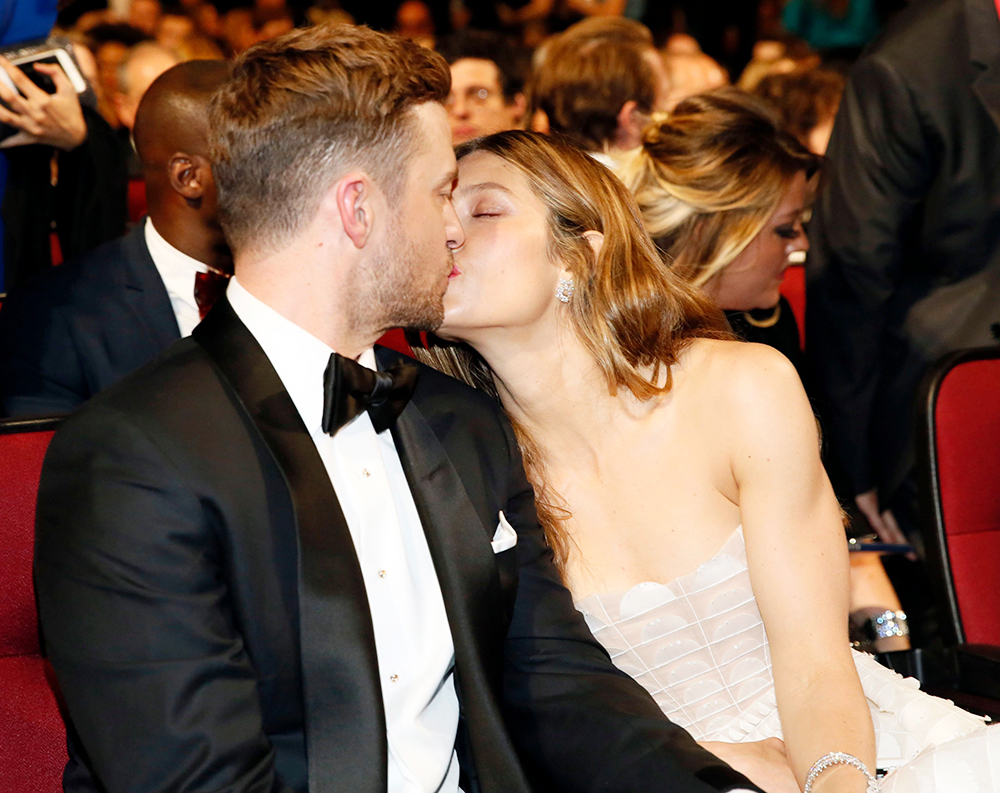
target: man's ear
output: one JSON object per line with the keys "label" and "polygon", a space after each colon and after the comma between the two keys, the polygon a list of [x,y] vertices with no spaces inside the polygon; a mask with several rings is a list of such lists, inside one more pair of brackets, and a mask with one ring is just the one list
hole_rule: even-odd
{"label": "man's ear", "polygon": [[621,149],[626,150],[638,147],[642,141],[641,135],[645,117],[638,109],[638,104],[632,99],[623,104],[617,116],[617,127],[615,135],[615,143]]}
{"label": "man's ear", "polygon": [[511,123],[520,128],[527,110],[527,101],[525,95],[519,91],[510,102],[506,103],[506,106],[511,115]]}
{"label": "man's ear", "polygon": [[211,179],[211,167],[206,157],[178,152],[170,158],[168,166],[168,175],[171,188],[193,205],[197,205],[203,197],[207,185]]}
{"label": "man's ear", "polygon": [[363,248],[372,234],[374,221],[374,185],[364,173],[354,172],[342,177],[334,187],[334,195],[336,206],[344,231],[358,249]]}

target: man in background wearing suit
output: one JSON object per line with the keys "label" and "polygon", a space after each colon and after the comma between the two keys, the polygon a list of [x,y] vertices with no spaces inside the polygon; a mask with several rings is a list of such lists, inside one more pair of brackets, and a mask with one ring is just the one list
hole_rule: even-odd
{"label": "man in background wearing suit", "polygon": [[151,85],[137,112],[134,137],[147,187],[149,216],[128,236],[109,242],[75,261],[57,267],[10,293],[0,314],[0,396],[6,416],[32,416],[70,412],[98,392],[149,361],[182,336],[190,334],[211,302],[223,289],[232,261],[218,220],[215,188],[207,153],[207,106],[212,94],[226,78],[229,68],[221,61],[192,61],[170,68]]}
{"label": "man in background wearing suit", "polygon": [[916,530],[913,440],[914,400],[921,377],[931,363],[953,349],[995,343],[990,327],[1000,321],[1000,21],[994,0],[914,0],[852,68],[826,155],[829,159],[810,232],[812,247],[807,264],[807,353],[827,424],[827,437],[852,485],[858,507],[885,542],[906,542],[896,522],[909,532]]}
{"label": "man in background wearing suit", "polygon": [[36,576],[43,632],[74,730],[66,789],[72,791],[283,793],[527,793],[531,790],[701,793],[754,787],[665,719],[645,690],[615,668],[573,607],[543,539],[513,433],[495,400],[373,343],[388,327],[438,328],[455,250],[465,239],[450,199],[457,173],[445,108],[451,78],[443,58],[408,41],[349,26],[303,29],[247,50],[211,104],[211,149],[223,224],[235,254],[235,278],[195,333],[73,414],[53,438],[42,475],[37,522]]}

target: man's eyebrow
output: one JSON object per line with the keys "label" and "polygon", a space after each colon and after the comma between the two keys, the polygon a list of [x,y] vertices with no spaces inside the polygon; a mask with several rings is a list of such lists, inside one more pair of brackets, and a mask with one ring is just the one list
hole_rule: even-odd
{"label": "man's eyebrow", "polygon": [[447,186],[454,185],[458,178],[458,171],[457,168],[448,173],[438,184],[438,189],[442,189]]}
{"label": "man's eyebrow", "polygon": [[470,185],[465,185],[460,182],[457,191],[463,193],[478,193],[492,190],[496,190],[505,193],[509,195],[513,195],[512,191],[500,183],[489,181]]}

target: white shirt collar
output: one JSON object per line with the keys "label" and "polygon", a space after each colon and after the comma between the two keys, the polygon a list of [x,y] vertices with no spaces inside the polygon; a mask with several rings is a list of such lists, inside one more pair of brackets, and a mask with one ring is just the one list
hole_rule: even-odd
{"label": "white shirt collar", "polygon": [[[228,286],[227,297],[237,315],[261,346],[285,387],[310,434],[321,431],[324,393],[323,377],[333,350],[330,346],[282,315],[245,289],[234,275]],[[374,371],[377,367],[373,348],[367,348],[358,359],[359,363]]]}

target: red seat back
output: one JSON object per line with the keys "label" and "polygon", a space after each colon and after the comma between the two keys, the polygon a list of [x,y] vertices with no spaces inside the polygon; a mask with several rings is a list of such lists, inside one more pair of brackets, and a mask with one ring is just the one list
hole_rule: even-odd
{"label": "red seat back", "polygon": [[128,221],[131,226],[137,224],[147,213],[147,208],[146,185],[142,178],[129,179],[128,185],[127,200]]}
{"label": "red seat back", "polygon": [[4,550],[0,557],[0,789],[53,793],[62,790],[62,772],[67,760],[65,728],[59,709],[51,669],[40,653],[37,617],[32,578],[35,503],[43,458],[56,424],[55,419],[0,421],[0,481],[3,485],[0,507],[0,541]]}
{"label": "red seat back", "polygon": [[399,328],[388,330],[377,342],[377,344],[412,357],[413,355],[412,350],[405,337],[405,332]]}
{"label": "red seat back", "polygon": [[793,265],[786,268],[780,289],[781,294],[789,301],[798,326],[801,349],[805,349],[805,319],[806,303],[805,270],[804,265]]}
{"label": "red seat back", "polygon": [[925,379],[926,430],[932,522],[930,535],[931,557],[941,565],[939,576],[944,583],[954,635],[958,642],[1000,645],[1000,347],[960,351],[944,358]]}

